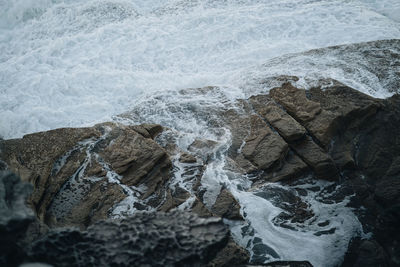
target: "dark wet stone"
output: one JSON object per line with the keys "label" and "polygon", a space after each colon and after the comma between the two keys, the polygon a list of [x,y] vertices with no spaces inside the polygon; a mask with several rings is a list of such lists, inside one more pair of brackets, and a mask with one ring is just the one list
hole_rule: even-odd
{"label": "dark wet stone", "polygon": [[223,249],[219,251],[215,257],[211,262],[206,265],[209,267],[226,267],[244,265],[248,263],[250,258],[249,253],[249,252],[245,250],[246,249],[240,247],[234,242],[232,238],[230,238],[227,245]]}
{"label": "dark wet stone", "polygon": [[330,228],[332,229],[321,231],[319,231],[313,234],[316,236],[318,236],[325,235],[334,234],[336,230],[336,228]]}
{"label": "dark wet stone", "polygon": [[[200,266],[207,263],[214,258],[217,252],[225,247],[228,241],[229,231],[220,219],[201,219],[191,214],[175,212],[169,213],[137,213],[133,216],[122,220],[106,221],[101,221],[89,227],[84,231],[69,229],[51,230],[47,235],[32,244],[29,254],[32,260],[53,264],[57,266],[115,266]],[[101,252],[101,257],[94,256]]]}
{"label": "dark wet stone", "polygon": [[279,258],[279,256],[273,249],[266,245],[261,243],[258,243],[253,246],[252,250],[255,255],[269,255],[273,257],[274,258]]}
{"label": "dark wet stone", "polygon": [[32,186],[27,183],[21,182],[20,178],[8,171],[0,171],[0,252],[0,266],[15,266],[22,262],[25,257],[25,254],[21,243],[29,226],[35,219],[33,211],[24,205],[29,195],[32,191]]}
{"label": "dark wet stone", "polygon": [[326,221],[318,223],[318,226],[323,227],[327,226],[327,224],[328,226],[330,222],[331,221],[327,220]]}
{"label": "dark wet stone", "polygon": [[240,206],[236,199],[233,196],[227,189],[222,189],[216,200],[214,205],[212,206],[211,210],[215,215],[223,217],[228,219],[235,220],[243,220],[243,218],[241,214],[240,213]]}

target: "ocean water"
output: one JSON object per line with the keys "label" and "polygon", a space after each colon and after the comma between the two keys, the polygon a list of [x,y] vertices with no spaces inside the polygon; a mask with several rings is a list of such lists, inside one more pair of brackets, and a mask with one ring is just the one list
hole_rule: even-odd
{"label": "ocean water", "polygon": [[211,85],[224,85],[239,98],[249,90],[240,86],[249,78],[248,71],[272,59],[283,55],[327,46],[400,37],[400,3],[396,0],[374,1],[356,1],[276,0],[270,1],[252,0],[182,1],[88,0],[0,0],[0,134],[4,138],[20,137],[27,133],[60,127],[90,125],[96,122],[110,120],[112,116],[128,110],[137,104],[140,99],[164,91]]}
{"label": "ocean water", "polygon": [[[194,0],[84,0],[0,0],[0,136],[4,138],[17,138],[29,133],[63,127],[89,126],[99,122],[113,120],[130,123],[155,122],[172,129],[161,138],[168,138],[168,133],[181,150],[188,150],[189,145],[197,138],[212,140],[218,144],[209,151],[211,158],[202,179],[206,191],[205,200],[211,205],[222,186],[227,187],[239,201],[246,221],[242,223],[229,222],[234,238],[251,252],[252,257],[261,261],[282,260],[308,260],[316,266],[336,266],[342,259],[349,240],[356,235],[367,235],[351,209],[346,206],[348,199],[335,204],[327,204],[320,200],[323,189],[331,185],[321,182],[319,195],[306,187],[307,196],[299,196],[316,214],[311,221],[298,225],[291,225],[292,229],[277,226],[273,221],[282,210],[273,200],[260,197],[260,192],[249,191],[251,180],[228,170],[226,152],[231,142],[231,132],[218,123],[214,110],[236,108],[236,99],[267,92],[271,88],[263,83],[263,79],[277,75],[299,75],[298,86],[306,87],[313,83],[306,79],[333,78],[375,97],[389,97],[392,93],[386,87],[399,70],[393,67],[386,79],[379,79],[362,54],[346,54],[346,50],[334,52],[309,53],[305,51],[337,45],[400,38],[400,0]],[[176,172],[171,182],[187,187],[180,171],[184,167],[174,158]],[[296,186],[268,185],[263,191],[285,190],[296,194]],[[201,94],[195,90],[184,93],[180,89],[218,85],[218,88]],[[128,199],[114,210],[116,216],[131,204]],[[317,225],[329,218],[331,222],[322,229]],[[336,228],[333,234],[315,235],[320,231],[327,231]]]}

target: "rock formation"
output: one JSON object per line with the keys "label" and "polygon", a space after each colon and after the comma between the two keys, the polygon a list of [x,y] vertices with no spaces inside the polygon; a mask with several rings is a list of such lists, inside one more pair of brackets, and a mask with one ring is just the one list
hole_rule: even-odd
{"label": "rock formation", "polygon": [[0,171],[0,252],[0,266],[16,265],[20,263],[20,259],[25,257],[23,248],[21,246],[21,242],[29,226],[35,219],[33,211],[25,206],[25,202],[32,190],[32,186],[27,183],[21,183],[19,177],[7,171]]}
{"label": "rock formation", "polygon": [[162,129],[159,125],[124,126],[111,123],[103,123],[90,128],[65,128],[27,135],[21,139],[5,140],[0,143],[0,157],[7,165],[9,169],[21,176],[22,180],[29,182],[35,186],[29,202],[41,221],[51,226],[74,226],[85,227],[98,220],[108,218],[113,207],[132,193],[127,186],[143,187],[147,189],[143,192],[139,192],[139,198],[145,199],[160,189],[168,178],[171,165],[168,155],[158,144],[151,139]]}
{"label": "rock formation", "polygon": [[[218,141],[196,138],[184,151],[172,143],[174,130],[170,129],[157,136],[163,129],[160,125],[148,124],[129,126],[112,123],[103,123],[93,127],[60,129],[27,135],[20,139],[0,140],[1,168],[7,168],[21,176],[22,180],[33,184],[33,192],[28,202],[35,212],[38,220],[21,203],[26,193],[21,193],[21,199],[12,192],[23,192],[12,178],[3,179],[1,210],[8,214],[4,218],[17,217],[16,231],[25,235],[22,241],[14,240],[8,219],[2,219],[1,223],[7,234],[1,235],[17,246],[25,242],[29,259],[54,264],[58,259],[63,265],[145,264],[158,266],[189,265],[229,266],[235,263],[246,264],[249,259],[248,253],[234,243],[221,219],[208,218],[214,216],[239,222],[247,219],[227,184],[216,184],[211,197],[203,183],[204,173],[220,148]],[[329,197],[321,197],[321,201],[332,203],[343,200],[345,196],[353,196],[349,205],[356,209],[364,228],[373,233],[371,240],[353,239],[342,266],[394,266],[399,263],[399,241],[400,173],[400,133],[400,105],[399,94],[387,99],[375,99],[331,79],[320,82],[325,85],[306,90],[297,88],[288,83],[272,89],[268,95],[258,95],[237,101],[237,108],[212,110],[215,119],[213,123],[222,125],[231,131],[232,141],[226,152],[226,166],[230,171],[251,177],[252,184],[245,189],[281,208],[282,212],[272,220],[274,224],[290,229],[290,223],[302,223],[316,216],[298,195],[302,194],[300,187],[296,194],[279,188],[270,192],[258,190],[270,182],[296,183],[300,178],[323,179],[333,182]],[[333,228],[313,233],[318,236],[335,233]],[[308,266],[306,262],[287,263],[279,262],[291,266]],[[95,255],[100,250],[103,257],[82,257],[83,253]],[[255,253],[253,263],[261,263],[264,259]],[[59,230],[65,226],[76,226],[81,230]],[[174,179],[172,168],[179,171],[179,180]],[[53,228],[43,236],[42,226]],[[200,93],[215,89],[210,87],[199,89]],[[17,206],[21,208],[22,213],[16,213]],[[361,206],[366,207],[366,212],[362,212]]]}
{"label": "rock formation", "polygon": [[[344,266],[376,266],[377,262],[383,266],[395,265],[400,263],[398,256],[400,247],[395,240],[399,239],[398,231],[395,230],[395,225],[399,224],[400,190],[399,184],[400,178],[399,166],[400,142],[399,136],[400,130],[400,99],[399,94],[383,100],[370,97],[335,81],[332,86],[324,89],[314,88],[307,91],[296,88],[289,84],[273,89],[268,96],[256,96],[251,98],[250,102],[257,113],[288,143],[293,154],[298,156],[309,168],[317,178],[336,180],[340,179],[349,190],[355,192],[354,205],[359,208],[361,204],[367,208],[369,214],[361,218],[366,229],[372,229],[375,240],[359,242],[354,241],[344,262]],[[296,174],[293,169],[289,178],[301,177],[305,170]],[[368,250],[382,251],[377,254],[365,252]],[[282,169],[276,168],[277,172],[281,171],[288,164],[284,162]],[[264,178],[274,181],[274,177],[268,176]]]}
{"label": "rock formation", "polygon": [[[79,265],[90,266],[108,266],[112,265],[125,266],[203,266],[216,256],[214,255],[227,244],[229,232],[227,228],[220,219],[200,219],[196,216],[186,213],[177,212],[163,213],[138,212],[134,216],[119,220],[102,221],[94,224],[84,231],[70,230],[53,230],[37,241],[33,243],[29,253],[32,260],[49,263],[59,266],[75,266]],[[101,253],[101,257],[95,256]]]}

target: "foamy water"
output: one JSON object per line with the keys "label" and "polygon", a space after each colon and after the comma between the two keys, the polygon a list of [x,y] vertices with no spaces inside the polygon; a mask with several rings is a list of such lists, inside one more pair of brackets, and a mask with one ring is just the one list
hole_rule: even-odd
{"label": "foamy water", "polygon": [[[214,140],[217,146],[209,151],[211,160],[203,174],[203,187],[207,190],[204,196],[207,205],[212,205],[221,187],[226,186],[240,202],[245,219],[244,223],[229,222],[234,238],[251,252],[252,256],[266,260],[308,260],[316,266],[336,266],[342,259],[349,240],[356,235],[364,235],[361,225],[351,209],[346,206],[348,199],[336,204],[324,204],[313,191],[301,197],[316,214],[315,220],[301,225],[293,225],[296,231],[277,226],[272,221],[282,210],[271,201],[248,191],[252,183],[248,178],[228,170],[226,152],[231,142],[231,133],[224,126],[214,111],[220,109],[237,108],[234,100],[269,90],[259,82],[267,77],[283,74],[300,76],[298,85],[306,87],[311,84],[306,78],[333,78],[375,97],[386,97],[392,94],[385,88],[397,71],[394,67],[385,79],[378,79],[375,73],[368,67],[362,54],[345,55],[341,52],[302,53],[307,50],[336,45],[396,38],[400,38],[400,2],[396,0],[375,1],[369,0],[347,1],[287,0],[258,1],[254,0],[183,1],[173,0],[130,1],[58,0],[0,0],[0,135],[5,138],[16,138],[28,133],[61,127],[90,125],[112,119],[128,123],[155,122],[171,128],[173,139],[182,151],[186,151],[195,138]],[[171,183],[190,188],[182,178],[180,163],[175,159],[175,173]],[[205,93],[191,92],[181,93],[179,89],[215,85],[220,87]],[[116,217],[124,208],[132,206],[133,198],[125,200],[113,213]],[[274,190],[281,187],[292,192],[295,188],[279,185],[271,185],[263,190]],[[316,236],[315,232],[337,228],[334,234]],[[330,223],[323,230],[317,224],[328,219]],[[254,249],[261,244],[265,247],[261,254]],[[330,184],[320,182],[321,190]],[[126,113],[123,117],[115,115]]]}
{"label": "foamy water", "polygon": [[240,86],[249,68],[262,64],[268,60],[285,54],[332,45],[400,37],[399,12],[393,12],[400,7],[399,1],[313,1],[309,0],[251,1],[228,0],[210,1],[130,1],[112,0],[108,1],[50,0],[0,0],[0,111],[0,135],[6,138],[19,137],[27,133],[59,127],[89,125],[99,121],[110,120],[111,116],[129,110],[144,95],[169,90],[210,85],[223,85],[233,88]]}

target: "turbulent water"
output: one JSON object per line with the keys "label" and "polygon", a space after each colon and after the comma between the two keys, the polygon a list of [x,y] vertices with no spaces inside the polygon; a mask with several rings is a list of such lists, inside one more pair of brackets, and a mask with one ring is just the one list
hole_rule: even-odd
{"label": "turbulent water", "polygon": [[[227,170],[225,154],[230,144],[230,132],[221,125],[210,123],[212,119],[219,120],[211,111],[217,109],[236,108],[234,100],[269,90],[273,86],[264,80],[280,74],[300,76],[298,85],[306,87],[313,83],[308,79],[333,78],[375,97],[387,97],[393,93],[386,87],[398,69],[391,69],[383,79],[370,66],[365,56],[356,45],[338,51],[327,49],[304,51],[335,45],[400,38],[400,2],[396,0],[272,0],[268,1],[254,0],[151,0],[145,1],[129,0],[0,0],[0,137],[15,138],[31,132],[69,126],[82,126],[113,119],[127,123],[156,122],[180,132],[170,136],[182,150],[187,150],[191,142],[199,137],[216,141],[218,145],[210,152],[213,159],[206,169],[203,179],[206,189],[205,200],[212,203],[221,185],[228,186],[242,206],[246,219],[246,225],[229,222],[236,240],[251,251],[253,258],[265,261],[280,259],[309,260],[316,266],[334,266],[339,263],[352,236],[363,233],[360,224],[346,204],[347,199],[334,205],[319,201],[324,187],[330,187],[328,183],[320,183],[321,192],[308,194],[304,199],[318,215],[312,221],[292,226],[295,230],[276,226],[272,221],[281,210],[271,198],[264,198],[255,192],[245,192],[250,185],[250,180]],[[203,92],[182,93],[181,88],[219,86],[218,90]],[[179,164],[176,160],[174,182],[184,184]],[[296,186],[271,185],[271,192],[276,186],[288,191],[295,191]],[[320,230],[337,229],[330,235],[314,235]],[[322,229],[316,225],[331,217],[331,223]]]}

